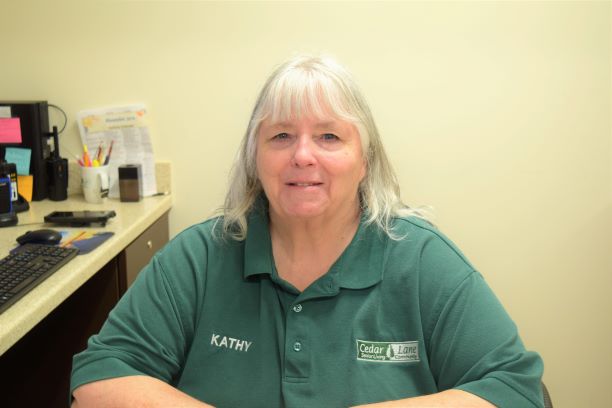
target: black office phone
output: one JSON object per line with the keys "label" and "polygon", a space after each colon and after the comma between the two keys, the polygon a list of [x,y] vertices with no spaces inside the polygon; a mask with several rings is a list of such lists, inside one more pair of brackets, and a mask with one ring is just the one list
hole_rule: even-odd
{"label": "black office phone", "polygon": [[87,226],[95,223],[104,226],[109,219],[116,216],[115,211],[56,211],[49,214],[44,217],[44,221],[47,223],[63,224],[73,226]]}

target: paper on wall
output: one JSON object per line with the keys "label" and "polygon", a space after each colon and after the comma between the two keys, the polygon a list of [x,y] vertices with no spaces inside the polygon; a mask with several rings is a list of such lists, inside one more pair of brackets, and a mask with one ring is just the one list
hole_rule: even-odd
{"label": "paper on wall", "polygon": [[147,122],[147,114],[146,107],[142,104],[87,110],[78,113],[77,117],[82,143],[87,146],[90,155],[95,155],[98,148],[103,146],[103,152],[107,153],[112,141],[112,151],[109,161],[110,184],[109,197],[119,198],[118,173],[118,167],[125,164],[140,164],[142,172],[143,196],[149,196],[157,193],[156,184],[154,155]]}

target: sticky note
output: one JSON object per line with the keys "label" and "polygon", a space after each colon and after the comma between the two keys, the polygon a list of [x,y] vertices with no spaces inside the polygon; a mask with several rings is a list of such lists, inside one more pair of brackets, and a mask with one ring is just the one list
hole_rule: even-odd
{"label": "sticky note", "polygon": [[26,201],[30,202],[32,201],[33,185],[33,175],[17,175],[18,193],[24,197]]}
{"label": "sticky note", "polygon": [[17,174],[22,175],[28,175],[30,171],[31,149],[23,148],[5,147],[5,158],[6,162],[15,164],[17,168]]}
{"label": "sticky note", "polygon": [[20,122],[20,118],[0,118],[0,143],[21,143],[22,139],[21,134]]}

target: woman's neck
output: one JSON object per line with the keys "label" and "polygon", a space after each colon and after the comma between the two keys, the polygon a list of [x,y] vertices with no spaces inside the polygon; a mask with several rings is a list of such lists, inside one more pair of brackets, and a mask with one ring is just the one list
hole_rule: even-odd
{"label": "woman's neck", "polygon": [[358,206],[342,214],[338,214],[331,219],[287,220],[277,217],[271,212],[270,217],[270,230],[274,259],[279,275],[300,290],[304,289],[321,276],[325,274],[350,243],[358,229],[360,218],[360,212]]}

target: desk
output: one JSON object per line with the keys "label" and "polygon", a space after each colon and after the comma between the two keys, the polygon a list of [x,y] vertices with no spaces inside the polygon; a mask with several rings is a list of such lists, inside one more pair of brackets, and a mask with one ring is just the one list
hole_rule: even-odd
{"label": "desk", "polygon": [[[115,210],[118,215],[109,221],[105,227],[91,227],[92,230],[114,232],[113,236],[89,254],[78,256],[44,281],[11,307],[0,315],[0,396],[0,405],[5,407],[7,401],[14,401],[17,406],[67,406],[67,368],[71,362],[71,355],[83,349],[87,338],[98,331],[107,314],[122,294],[135,272],[127,270],[126,252],[134,242],[138,242],[141,235],[157,225],[165,226],[165,239],[155,244],[161,247],[167,240],[167,214],[171,207],[171,196],[148,197],[134,203],[124,203],[111,198],[102,204],[87,204],[82,197],[74,196],[65,201],[57,202],[46,200],[31,203],[31,210],[19,214],[19,226],[0,229],[0,256],[6,256],[15,245],[15,238],[29,230],[51,227],[58,230],[84,230],[89,228],[70,228],[53,225],[26,225],[42,222],[44,215],[54,211],[99,210]],[[39,394],[36,405],[23,401],[33,395],[22,395],[27,390],[34,395]],[[7,393],[13,393],[15,399],[3,399]]]}

